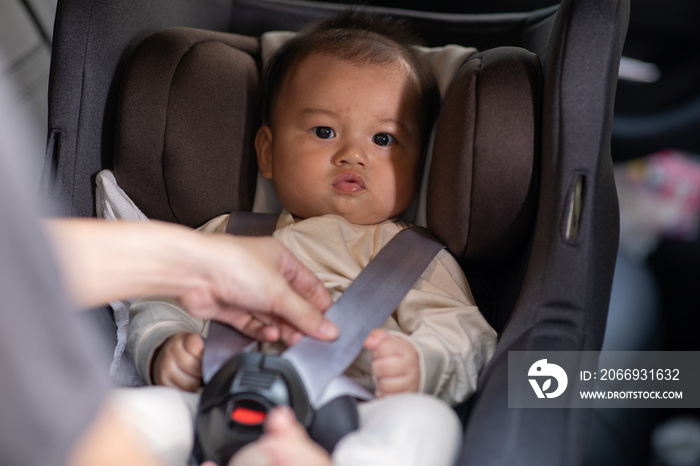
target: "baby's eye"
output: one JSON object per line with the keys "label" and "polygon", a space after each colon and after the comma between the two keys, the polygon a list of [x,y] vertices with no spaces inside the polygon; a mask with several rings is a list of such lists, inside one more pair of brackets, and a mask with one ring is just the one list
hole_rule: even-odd
{"label": "baby's eye", "polygon": [[322,139],[327,139],[335,137],[335,133],[333,129],[329,127],[321,126],[317,126],[319,127],[314,127],[311,131],[318,137]]}
{"label": "baby's eye", "polygon": [[395,142],[395,138],[391,135],[389,133],[381,132],[383,133],[379,133],[375,134],[372,138],[372,141],[376,144],[380,146],[386,146],[394,143]]}

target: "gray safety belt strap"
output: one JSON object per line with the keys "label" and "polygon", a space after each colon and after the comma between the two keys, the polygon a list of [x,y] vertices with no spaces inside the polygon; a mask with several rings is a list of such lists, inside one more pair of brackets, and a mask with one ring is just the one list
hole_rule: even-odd
{"label": "gray safety belt strap", "polygon": [[311,402],[315,407],[322,406],[321,398],[326,387],[331,380],[344,372],[362,350],[364,341],[371,330],[382,326],[436,255],[444,246],[422,227],[411,227],[398,233],[378,253],[326,313],[327,318],[335,323],[341,330],[339,337],[333,341],[323,341],[305,337],[281,355],[293,364],[306,388]]}
{"label": "gray safety belt strap", "polygon": [[[327,342],[305,337],[282,354],[295,368],[303,382],[313,406],[317,408],[334,396],[325,389],[334,379],[344,372],[362,350],[364,341],[371,330],[382,326],[436,255],[444,246],[422,227],[411,227],[398,233],[384,246],[326,313],[327,317],[340,327],[340,335],[335,341]],[[230,357],[247,349],[254,341],[228,326],[211,321],[203,362],[204,381],[207,382]],[[357,393],[354,383],[346,381],[334,390]]]}
{"label": "gray safety belt strap", "polygon": [[256,340],[248,337],[231,327],[225,324],[215,321],[210,321],[202,362],[202,377],[205,384],[209,382],[219,369],[231,358],[237,354],[248,351],[255,345]]}

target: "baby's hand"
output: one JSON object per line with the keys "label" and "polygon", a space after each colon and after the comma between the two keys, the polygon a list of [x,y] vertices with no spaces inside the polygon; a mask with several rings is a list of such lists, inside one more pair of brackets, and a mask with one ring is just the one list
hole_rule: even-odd
{"label": "baby's hand", "polygon": [[152,378],[155,384],[169,386],[188,391],[195,392],[202,384],[201,362],[204,350],[204,341],[198,333],[182,331],[167,339],[157,352],[152,366]]}
{"label": "baby's hand", "polygon": [[381,397],[387,395],[405,392],[417,392],[420,387],[420,375],[419,355],[411,343],[405,339],[391,334],[383,329],[375,329],[368,336],[364,343],[365,348],[372,353],[372,372],[376,380],[376,396]]}

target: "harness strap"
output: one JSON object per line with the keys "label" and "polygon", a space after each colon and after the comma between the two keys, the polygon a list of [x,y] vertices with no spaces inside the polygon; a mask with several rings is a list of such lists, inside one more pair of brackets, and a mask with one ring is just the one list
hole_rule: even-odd
{"label": "harness strap", "polygon": [[[208,383],[221,366],[238,353],[247,352],[256,341],[228,326],[212,320],[209,324],[209,330],[202,362],[203,383]],[[227,225],[226,232],[233,235],[242,236],[270,236],[275,231],[278,216],[273,214],[257,213],[241,211],[242,212],[231,212]]]}
{"label": "harness strap", "polygon": [[326,317],[335,323],[341,330],[339,337],[333,341],[321,341],[306,336],[281,356],[292,363],[305,386],[311,403],[315,407],[322,406],[325,399],[323,392],[331,380],[343,373],[354,360],[363,347],[363,343],[370,331],[381,326],[396,308],[432,260],[443,247],[427,230],[421,227],[410,227],[396,234],[378,253],[326,313]]}
{"label": "harness strap", "polygon": [[[338,394],[327,394],[326,387],[347,369],[361,350],[365,339],[371,330],[381,327],[436,255],[445,247],[424,228],[415,226],[403,230],[394,236],[379,252],[333,305],[326,311],[326,316],[342,329],[339,336],[335,341],[320,341],[307,336],[280,355],[294,366],[306,388],[311,404],[317,409]],[[255,342],[227,325],[211,321],[203,361],[204,382],[208,382],[225,361],[237,353],[246,351],[249,345]],[[239,235],[255,236],[270,235],[274,230],[277,219],[276,215],[239,212],[231,215],[226,232],[236,231]],[[340,387],[341,395],[343,390],[358,394],[357,389]],[[347,386],[347,382],[339,385]]]}
{"label": "harness strap", "polygon": [[228,220],[226,233],[239,236],[271,236],[275,230],[278,219],[278,215],[273,214],[259,213],[240,211],[242,212],[231,212]]}

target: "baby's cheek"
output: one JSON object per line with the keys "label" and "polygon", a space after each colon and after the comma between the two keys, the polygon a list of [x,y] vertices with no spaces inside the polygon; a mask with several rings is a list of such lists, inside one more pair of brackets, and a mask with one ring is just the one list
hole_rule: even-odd
{"label": "baby's cheek", "polygon": [[414,181],[416,178],[406,173],[402,178],[396,179],[392,188],[393,192],[392,194],[398,208],[402,211],[406,209],[412,202],[417,191],[417,182]]}

